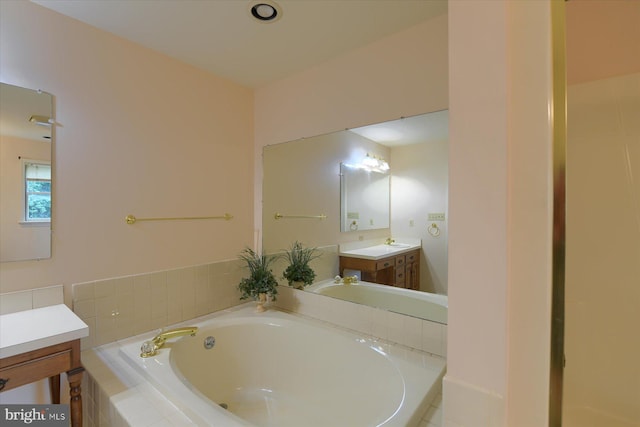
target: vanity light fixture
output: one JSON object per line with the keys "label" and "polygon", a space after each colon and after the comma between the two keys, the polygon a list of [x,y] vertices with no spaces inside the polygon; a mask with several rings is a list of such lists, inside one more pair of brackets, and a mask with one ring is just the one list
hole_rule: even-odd
{"label": "vanity light fixture", "polygon": [[366,157],[361,162],[362,167],[368,170],[382,173],[387,172],[390,168],[388,163],[383,159],[367,153]]}
{"label": "vanity light fixture", "polygon": [[367,168],[372,169],[374,169],[378,167],[378,160],[373,156],[371,156],[368,152],[366,156],[362,161],[362,165]]}
{"label": "vanity light fixture", "polygon": [[51,120],[50,118],[46,116],[37,115],[34,115],[30,116],[29,121],[30,122],[37,125],[44,126],[51,126]]}
{"label": "vanity light fixture", "polygon": [[269,0],[265,0],[261,1],[255,1],[251,3],[250,8],[250,12],[253,17],[257,20],[264,23],[271,22],[275,21],[281,17],[282,13],[281,9],[279,5],[273,1]]}

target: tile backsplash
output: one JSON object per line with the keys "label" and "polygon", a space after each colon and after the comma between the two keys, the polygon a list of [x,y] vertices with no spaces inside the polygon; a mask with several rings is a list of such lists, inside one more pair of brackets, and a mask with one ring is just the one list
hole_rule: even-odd
{"label": "tile backsplash", "polygon": [[368,306],[295,289],[281,285],[275,305],[285,310],[294,312],[375,337],[394,342],[415,349],[446,358],[447,352],[447,325]]}
{"label": "tile backsplash", "polygon": [[53,286],[0,294],[0,315],[38,308],[53,305],[64,304],[64,293],[62,284]]}
{"label": "tile backsplash", "polygon": [[[243,303],[237,290],[238,283],[247,273],[242,260],[231,260],[197,266],[75,284],[73,286],[73,311],[89,326],[90,335],[82,340],[82,348],[86,349],[171,325]],[[446,358],[447,326],[442,324],[290,288],[282,278],[283,263],[280,259],[273,267],[274,272],[280,283],[277,301],[271,303],[285,310],[298,313],[366,334]],[[333,277],[337,269],[337,246],[321,248],[323,255],[313,263],[317,274],[316,281]]]}
{"label": "tile backsplash", "polygon": [[97,346],[123,338],[170,325],[242,303],[237,292],[237,285],[245,273],[241,260],[231,260],[214,263],[145,274],[73,284],[73,310],[90,328],[90,336],[82,340],[82,349]]}

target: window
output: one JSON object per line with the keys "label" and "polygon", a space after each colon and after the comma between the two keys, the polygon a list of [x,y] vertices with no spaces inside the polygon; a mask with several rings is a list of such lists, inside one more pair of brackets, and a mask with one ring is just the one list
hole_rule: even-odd
{"label": "window", "polygon": [[28,161],[24,160],[24,191],[25,208],[24,217],[26,222],[47,222],[51,220],[51,167],[50,163],[42,161]]}

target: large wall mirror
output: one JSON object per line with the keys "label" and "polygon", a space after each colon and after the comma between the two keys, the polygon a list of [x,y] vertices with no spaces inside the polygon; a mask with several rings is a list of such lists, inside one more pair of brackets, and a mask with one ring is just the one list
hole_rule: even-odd
{"label": "large wall mirror", "polygon": [[[444,110],[354,129],[346,130],[264,147],[263,155],[263,250],[267,253],[278,253],[290,247],[295,240],[307,246],[322,248],[324,261],[319,274],[319,278],[330,278],[338,274],[338,246],[354,242],[383,239],[387,237],[421,239],[420,291],[447,295],[447,283],[448,111]],[[389,164],[389,170],[384,173],[364,172],[355,180],[365,180],[353,188],[346,189],[348,197],[388,209],[388,222],[362,214],[361,208],[341,210],[344,205],[344,174],[354,172],[345,165],[359,165],[369,157]],[[429,232],[434,222],[438,229],[437,236]],[[366,195],[376,187],[380,193]],[[368,185],[378,179],[382,180],[377,185]]]}
{"label": "large wall mirror", "polygon": [[0,236],[0,262],[31,260],[50,258],[51,254],[52,161],[52,96],[41,91],[0,83]]}

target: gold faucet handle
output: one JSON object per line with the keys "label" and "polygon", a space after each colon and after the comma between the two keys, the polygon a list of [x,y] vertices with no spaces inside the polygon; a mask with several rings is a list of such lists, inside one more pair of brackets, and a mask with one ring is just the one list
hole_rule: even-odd
{"label": "gold faucet handle", "polygon": [[150,357],[156,355],[158,350],[165,344],[166,340],[177,337],[190,335],[194,337],[199,327],[184,327],[169,330],[162,332],[155,336],[152,340],[144,342],[141,347],[141,352],[140,356],[144,358]]}
{"label": "gold faucet handle", "polygon": [[152,341],[159,347],[163,345],[166,340],[182,336],[190,335],[194,337],[199,327],[184,327],[182,328],[177,328],[165,331],[158,334]]}

